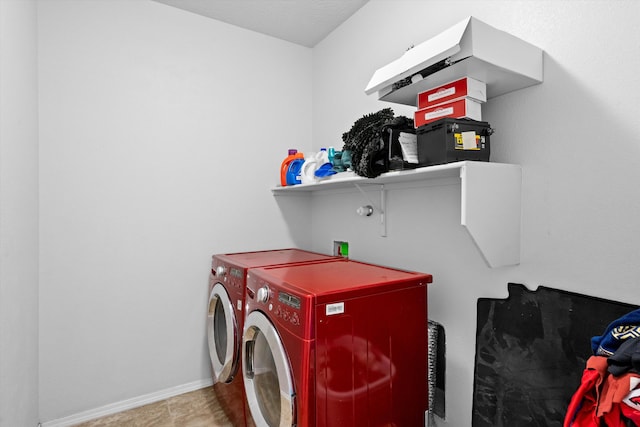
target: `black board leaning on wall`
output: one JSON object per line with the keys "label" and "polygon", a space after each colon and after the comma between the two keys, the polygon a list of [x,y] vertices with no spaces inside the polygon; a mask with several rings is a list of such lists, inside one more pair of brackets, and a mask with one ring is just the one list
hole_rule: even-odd
{"label": "black board leaning on wall", "polygon": [[477,306],[476,353],[475,357],[472,426],[477,427],[562,426],[566,410],[571,397],[579,386],[586,360],[592,355],[590,341],[592,336],[601,335],[609,323],[639,307],[634,305],[541,286],[532,292],[522,284],[508,283],[509,296],[505,299],[479,298]]}

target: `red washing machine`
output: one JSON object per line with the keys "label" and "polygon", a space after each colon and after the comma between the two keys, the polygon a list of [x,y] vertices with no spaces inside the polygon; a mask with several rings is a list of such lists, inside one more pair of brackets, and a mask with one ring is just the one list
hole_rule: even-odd
{"label": "red washing machine", "polygon": [[428,403],[427,358],[428,351],[427,284],[432,282],[432,275],[398,270],[352,261],[258,268],[250,270],[247,280],[246,313],[242,349],[243,376],[248,409],[258,427],[333,427],[337,426],[398,427],[424,426]]}
{"label": "red washing machine", "polygon": [[239,362],[244,316],[244,292],[247,272],[252,267],[342,259],[317,253],[296,249],[274,250],[214,255],[209,283],[209,303],[207,325],[207,332],[213,379],[215,392],[230,420],[234,426],[249,426],[253,425],[250,415],[245,413],[245,397],[240,366]]}

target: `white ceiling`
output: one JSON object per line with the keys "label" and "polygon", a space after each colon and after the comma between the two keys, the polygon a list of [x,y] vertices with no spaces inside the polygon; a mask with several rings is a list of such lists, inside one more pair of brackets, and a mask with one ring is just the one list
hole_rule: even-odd
{"label": "white ceiling", "polygon": [[159,2],[237,26],[305,46],[310,47],[314,46],[365,4],[369,0],[154,0]]}

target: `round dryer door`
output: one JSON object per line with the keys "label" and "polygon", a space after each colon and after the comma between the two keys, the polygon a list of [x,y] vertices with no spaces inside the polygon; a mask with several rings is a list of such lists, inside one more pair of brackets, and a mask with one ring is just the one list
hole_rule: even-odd
{"label": "round dryer door", "polygon": [[239,334],[236,316],[234,312],[232,303],[224,286],[220,283],[216,283],[212,288],[209,298],[209,306],[207,324],[207,330],[209,350],[214,377],[217,382],[230,382],[233,378],[237,371],[239,355]]}
{"label": "round dryer door", "polygon": [[244,331],[242,353],[243,377],[247,401],[257,427],[291,427],[295,423],[294,392],[292,378],[287,357],[278,332],[273,325],[264,314],[258,311],[253,311],[246,317]]}

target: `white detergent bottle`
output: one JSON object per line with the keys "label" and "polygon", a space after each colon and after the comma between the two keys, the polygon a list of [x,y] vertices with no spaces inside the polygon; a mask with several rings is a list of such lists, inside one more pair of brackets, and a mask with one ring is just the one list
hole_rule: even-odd
{"label": "white detergent bottle", "polygon": [[326,148],[321,148],[320,153],[319,151],[318,156],[320,160],[320,167],[322,164],[329,163],[329,154]]}
{"label": "white detergent bottle", "polygon": [[301,180],[302,184],[313,183],[317,181],[314,174],[317,169],[320,165],[318,158],[319,153],[309,152],[306,157],[301,169]]}

